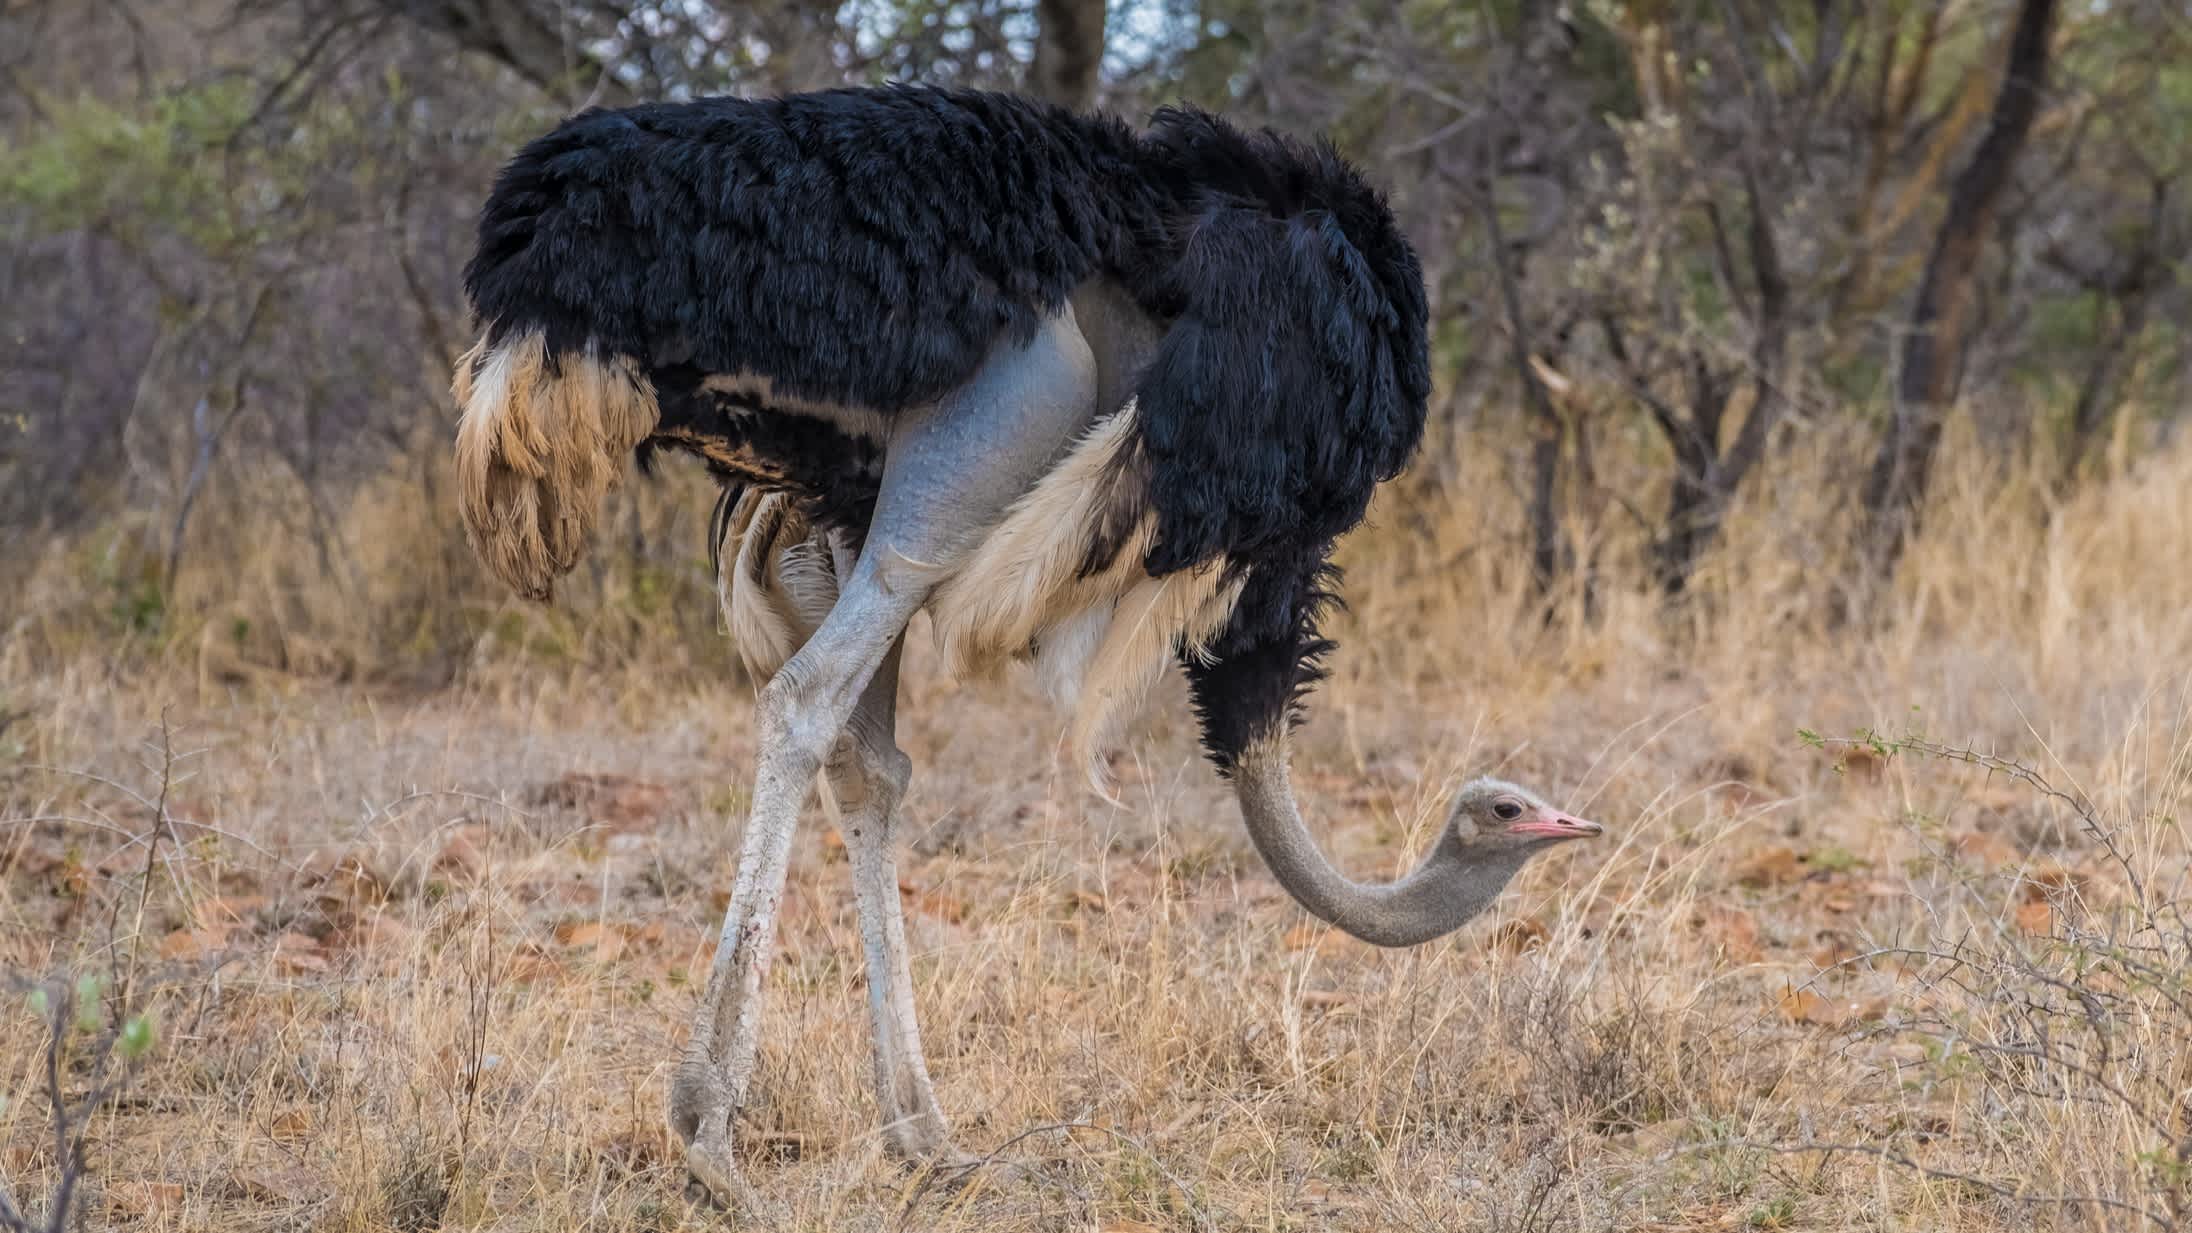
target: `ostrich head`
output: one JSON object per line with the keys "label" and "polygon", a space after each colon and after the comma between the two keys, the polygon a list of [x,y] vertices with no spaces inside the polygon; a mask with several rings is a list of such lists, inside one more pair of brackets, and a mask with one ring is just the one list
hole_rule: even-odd
{"label": "ostrich head", "polygon": [[1553,807],[1528,790],[1505,781],[1481,777],[1466,784],[1453,799],[1447,824],[1451,838],[1473,853],[1489,858],[1504,852],[1529,854],[1569,840],[1600,835],[1604,828],[1598,823],[1584,820]]}

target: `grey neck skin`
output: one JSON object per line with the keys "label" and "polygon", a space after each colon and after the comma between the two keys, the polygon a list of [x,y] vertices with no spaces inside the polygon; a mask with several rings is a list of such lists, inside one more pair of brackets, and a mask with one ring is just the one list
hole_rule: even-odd
{"label": "grey neck skin", "polygon": [[1319,850],[1292,797],[1286,742],[1283,737],[1252,746],[1237,761],[1233,776],[1246,827],[1259,853],[1283,887],[1309,912],[1361,940],[1383,947],[1409,947],[1453,932],[1485,909],[1535,851],[1537,845],[1502,846],[1489,852],[1469,851],[1448,827],[1419,867],[1397,881],[1384,884],[1357,884],[1334,867]]}

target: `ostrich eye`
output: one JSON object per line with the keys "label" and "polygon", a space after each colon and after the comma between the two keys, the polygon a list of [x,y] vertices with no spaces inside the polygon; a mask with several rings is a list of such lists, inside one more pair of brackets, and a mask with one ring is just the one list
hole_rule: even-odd
{"label": "ostrich eye", "polygon": [[1504,799],[1494,803],[1493,810],[1496,817],[1504,821],[1511,821],[1516,819],[1522,814],[1522,807],[1516,801]]}

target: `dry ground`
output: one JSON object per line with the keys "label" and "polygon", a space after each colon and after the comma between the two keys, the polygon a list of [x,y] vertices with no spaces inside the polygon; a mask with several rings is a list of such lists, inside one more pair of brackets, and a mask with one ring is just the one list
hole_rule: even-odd
{"label": "dry ground", "polygon": [[[2039,522],[1988,479],[1952,492],[1900,584],[1839,635],[1808,619],[1833,536],[1782,503],[1739,532],[1688,618],[1664,621],[1635,588],[1609,587],[1594,621],[1538,620],[1497,535],[1460,517],[1425,536],[1390,524],[1356,544],[1345,650],[1298,746],[1297,784],[1334,857],[1362,877],[1404,870],[1461,777],[1496,770],[1612,828],[1534,865],[1485,920],[1417,952],[1383,953],[1309,925],[1259,867],[1170,687],[1118,764],[1123,808],[1086,792],[1056,758],[1057,723],[1021,683],[965,688],[911,667],[900,738],[917,765],[902,868],[931,1063],[964,1147],[1033,1168],[930,1189],[881,1158],[867,1097],[862,982],[846,873],[819,814],[795,862],[771,997],[752,1174],[803,1229],[2120,1229],[2188,1227],[2192,1005],[2184,980],[2187,841],[2178,813],[2192,765],[2192,461],[2171,457]],[[745,685],[495,661],[435,692],[266,678],[239,685],[175,659],[46,662],[24,646],[0,649],[0,750],[0,964],[22,975],[105,973],[100,1023],[142,1010],[158,1029],[124,1089],[90,1120],[84,1227],[146,1229],[706,1228],[721,1218],[686,1202],[662,1114],[667,1076],[729,881],[753,750]],[[56,1180],[41,1024],[15,994],[0,1015],[0,1182],[37,1208]],[[2072,799],[1923,750],[1810,744],[1865,728],[2002,754],[2034,766]],[[83,1091],[99,1034],[72,1043],[62,1086]]]}

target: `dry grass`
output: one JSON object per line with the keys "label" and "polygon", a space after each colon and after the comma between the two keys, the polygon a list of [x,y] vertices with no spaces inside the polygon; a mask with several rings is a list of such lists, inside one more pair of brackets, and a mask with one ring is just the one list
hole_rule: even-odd
{"label": "dry grass", "polygon": [[[916,763],[904,866],[921,1007],[941,1095],[966,1147],[1037,1168],[943,1193],[882,1159],[866,1094],[864,1016],[849,888],[819,819],[795,864],[773,980],[753,1172],[806,1229],[1942,1229],[2188,1227],[2192,1001],[2185,984],[2188,845],[2178,814],[2192,759],[2192,456],[2177,452],[2051,510],[2026,474],[1958,465],[1904,576],[1840,633],[1820,618],[1844,549],[1827,458],[1786,458],[1676,620],[1662,618],[1641,586],[1634,538],[1607,541],[1596,619],[1539,618],[1493,460],[1473,459],[1433,517],[1394,511],[1353,545],[1346,648],[1298,746],[1297,780],[1336,860],[1366,876],[1404,869],[1461,777],[1491,770],[1538,785],[1615,833],[1537,864],[1487,918],[1446,943],[1385,953],[1307,926],[1258,866],[1171,690],[1115,768],[1125,809],[1098,802],[1057,754],[1058,723],[1023,685],[963,689],[912,665],[900,738]],[[403,673],[207,668],[202,642],[180,637],[105,662],[50,618],[0,648],[0,750],[0,961],[17,973],[142,970],[129,1001],[159,1021],[158,1042],[90,1127],[87,1227],[149,1229],[690,1228],[719,1222],[685,1201],[661,1115],[669,1065],[727,886],[753,746],[747,706],[718,646],[559,656],[486,650],[448,686],[402,684]],[[0,1008],[0,1181],[35,1204],[55,1179],[37,1021]],[[1870,729],[1999,753],[2035,766],[2072,800],[1917,747],[1815,746],[1797,735]],[[563,628],[590,632],[643,623],[613,580]],[[163,715],[180,758],[158,826]],[[523,627],[513,606],[473,627]],[[266,610],[272,589],[220,600]],[[70,576],[57,549],[37,585]]]}

